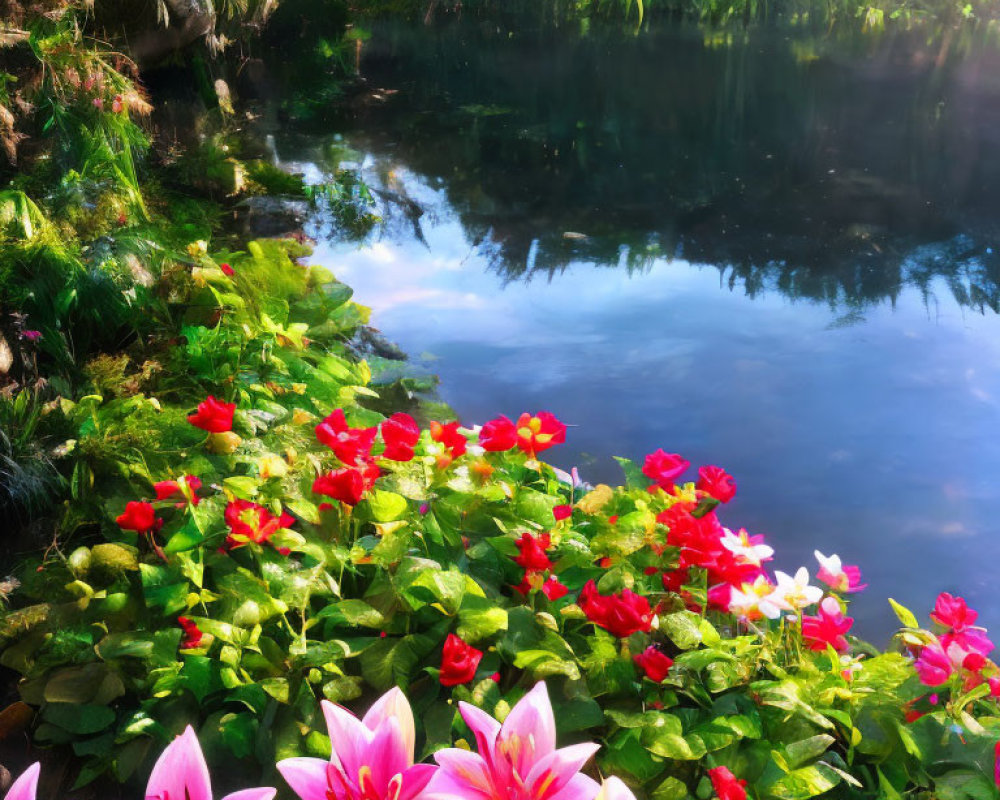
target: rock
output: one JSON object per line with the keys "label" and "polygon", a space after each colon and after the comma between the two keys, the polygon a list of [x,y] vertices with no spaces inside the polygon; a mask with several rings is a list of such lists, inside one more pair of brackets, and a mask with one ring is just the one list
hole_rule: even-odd
{"label": "rock", "polygon": [[244,235],[250,238],[262,238],[287,236],[299,232],[308,215],[309,205],[307,201],[300,198],[276,196],[259,196],[248,198],[235,206],[237,215],[242,226]]}

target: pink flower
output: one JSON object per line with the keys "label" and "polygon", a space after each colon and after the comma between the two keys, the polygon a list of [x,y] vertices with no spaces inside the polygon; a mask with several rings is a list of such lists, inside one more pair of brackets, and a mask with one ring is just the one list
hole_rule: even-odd
{"label": "pink flower", "polygon": [[994,648],[994,644],[988,637],[984,629],[976,627],[970,627],[959,632],[949,633],[941,636],[942,647],[949,652],[953,645],[967,653],[976,653],[985,657],[989,655]]}
{"label": "pink flower", "polygon": [[1000,787],[1000,740],[994,746],[995,763],[994,764],[994,778],[996,787]]}
{"label": "pink flower", "polygon": [[723,469],[717,466],[704,466],[699,469],[699,478],[695,488],[722,503],[727,503],[735,496],[737,489],[735,479]]}
{"label": "pink flower", "polygon": [[37,330],[25,330],[21,332],[21,336],[25,339],[29,341],[34,342],[38,341],[42,336],[41,332]]}
{"label": "pink flower", "polygon": [[635,796],[622,780],[615,776],[611,776],[604,779],[597,796],[594,800],[636,800]]}
{"label": "pink flower", "polygon": [[277,768],[301,800],[411,800],[421,794],[437,770],[436,766],[425,764],[413,764],[416,735],[413,714],[408,702],[399,688],[393,687],[378,700],[361,720],[345,709],[323,700],[321,704],[327,724],[332,749],[330,761],[307,757],[288,758],[277,763]]}
{"label": "pink flower", "polygon": [[578,772],[598,749],[596,744],[585,743],[556,750],[555,720],[544,682],[539,682],[510,711],[502,725],[480,709],[463,702],[458,705],[463,718],[475,736],[479,753],[453,748],[438,750],[433,756],[440,767],[431,779],[421,800],[593,800],[599,789],[597,782]]}
{"label": "pink flower", "polygon": [[852,565],[842,565],[841,560],[837,554],[827,557],[817,550],[813,553],[820,565],[817,575],[817,579],[823,581],[835,592],[852,593],[860,591],[867,587],[867,583],[862,585],[860,568]]}
{"label": "pink flower", "polygon": [[937,686],[946,682],[953,672],[954,668],[951,660],[939,643],[935,643],[922,648],[918,657],[914,663],[914,667],[922,683],[929,686]]}
{"label": "pink flower", "polygon": [[853,618],[845,617],[842,612],[838,601],[832,597],[827,597],[819,605],[818,616],[814,617],[803,614],[801,628],[803,640],[808,644],[811,650],[822,651],[829,645],[839,652],[844,652],[849,649],[849,645],[844,635],[849,630],[853,623]]}
{"label": "pink flower", "polygon": [[[191,726],[187,726],[183,733],[167,746],[154,766],[149,778],[145,794],[145,800],[212,800],[211,782],[207,766],[197,738]],[[263,787],[239,791],[228,795],[222,800],[271,800],[276,793],[276,789]]]}
{"label": "pink flower", "polygon": [[16,779],[7,793],[4,800],[35,800],[40,772],[40,762],[36,762],[31,765]]}
{"label": "pink flower", "polygon": [[678,454],[669,454],[659,448],[657,451],[646,456],[642,472],[664,490],[669,490],[673,488],[675,478],[682,474],[690,465],[689,461],[683,458]]}
{"label": "pink flower", "polygon": [[957,632],[962,630],[974,624],[978,616],[976,611],[968,607],[965,600],[960,597],[954,597],[946,592],[941,592],[937,598],[934,611],[929,615],[933,621],[950,628]]}

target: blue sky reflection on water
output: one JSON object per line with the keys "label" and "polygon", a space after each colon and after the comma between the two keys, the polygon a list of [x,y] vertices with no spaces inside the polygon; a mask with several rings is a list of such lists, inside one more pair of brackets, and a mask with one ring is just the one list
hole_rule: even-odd
{"label": "blue sky reflection on water", "polygon": [[924,616],[938,590],[960,591],[981,611],[984,623],[1000,624],[1000,601],[992,590],[992,564],[1000,550],[998,534],[1000,442],[994,435],[1000,391],[1000,318],[958,306],[944,280],[934,279],[929,296],[907,287],[898,297],[845,317],[845,310],[767,290],[750,299],[738,284],[732,291],[716,267],[660,257],[639,274],[574,260],[563,273],[510,283],[490,269],[487,253],[472,245],[443,196],[412,175],[400,174],[409,191],[432,209],[422,225],[427,245],[390,227],[363,246],[322,241],[314,257],[355,288],[357,300],[374,308],[372,323],[441,379],[440,394],[470,425],[500,414],[547,408],[574,427],[553,461],[563,467],[577,465],[590,482],[620,480],[613,454],[637,459],[658,446],[684,454],[695,464],[718,463],[738,477],[739,495],[721,515],[725,523],[767,535],[778,551],[775,566],[791,571],[802,562],[815,569],[811,551],[835,552],[860,565],[871,588],[853,607],[863,634],[882,640],[894,622],[884,598],[891,595]]}

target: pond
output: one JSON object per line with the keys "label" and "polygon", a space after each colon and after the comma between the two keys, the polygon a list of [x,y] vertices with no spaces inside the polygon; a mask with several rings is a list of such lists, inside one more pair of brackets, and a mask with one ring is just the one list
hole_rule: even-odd
{"label": "pond", "polygon": [[996,435],[1000,394],[1000,52],[956,36],[928,44],[921,35],[846,36],[762,29],[720,35],[669,22],[642,30],[465,15],[434,24],[378,23],[359,51],[360,72],[372,88],[322,131],[277,135],[279,158],[325,172],[351,147],[386,221],[360,244],[347,242],[322,214],[311,223],[319,262],[327,264],[374,310],[372,322],[440,380],[440,395],[466,423],[546,408],[574,427],[553,461],[596,482],[620,481],[613,454],[638,459],[657,447],[727,468],[739,481],[739,495],[722,513],[724,523],[766,535],[776,549],[778,569],[814,568],[813,549],[860,564],[870,588],[852,606],[862,634],[883,642],[895,621],[884,598],[892,596],[924,617],[939,590],[963,593],[987,624],[1000,625],[992,567],[1000,556],[1000,438]]}

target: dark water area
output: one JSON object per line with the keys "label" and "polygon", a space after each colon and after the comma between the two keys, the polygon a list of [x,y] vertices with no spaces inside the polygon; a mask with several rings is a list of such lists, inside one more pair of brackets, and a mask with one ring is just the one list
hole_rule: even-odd
{"label": "dark water area", "polygon": [[955,34],[930,42],[920,35],[834,36],[761,29],[722,35],[668,23],[639,32],[577,24],[514,25],[460,16],[442,25],[376,24],[360,51],[360,72],[372,89],[317,133],[279,132],[276,153],[317,179],[346,160],[360,166],[386,221],[360,244],[345,242],[328,218],[318,214],[310,229],[320,242],[315,258],[356,288],[356,299],[373,307],[373,323],[411,355],[416,367],[441,376],[440,394],[467,423],[546,408],[573,426],[554,463],[579,469],[590,482],[620,482],[613,454],[639,459],[657,446],[727,468],[739,481],[738,497],[720,513],[726,525],[768,535],[778,569],[815,568],[814,549],[860,564],[870,587],[852,606],[862,634],[883,642],[895,623],[885,598],[891,595],[924,618],[939,590],[961,593],[981,611],[983,623],[1000,627],[1000,601],[991,571],[1000,554],[1000,442],[996,434],[1000,393],[1000,51]]}

